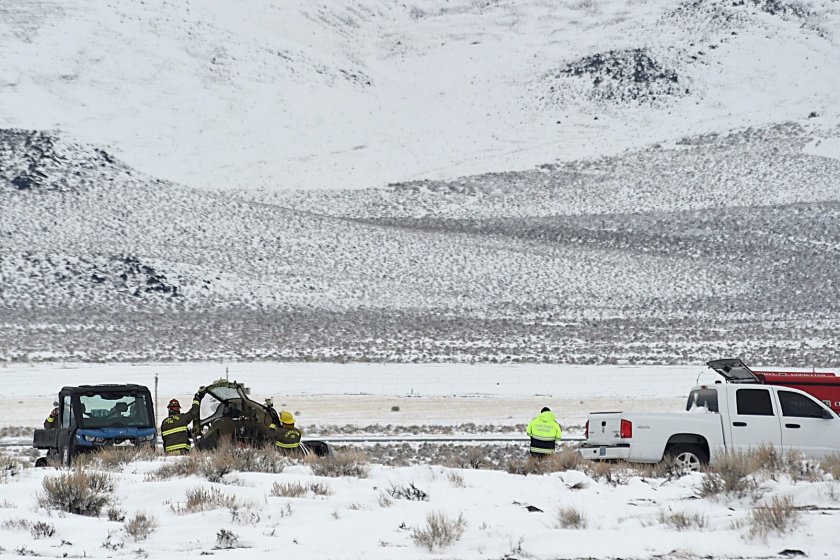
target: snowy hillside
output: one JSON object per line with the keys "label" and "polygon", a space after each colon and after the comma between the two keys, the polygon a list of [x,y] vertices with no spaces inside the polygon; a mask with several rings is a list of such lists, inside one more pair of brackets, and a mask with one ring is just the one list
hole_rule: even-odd
{"label": "snowy hillside", "polygon": [[[334,207],[366,212],[364,219],[327,215],[249,199],[243,195],[197,191],[141,175],[98,149],[73,144],[47,134],[7,130],[0,139],[0,158],[11,164],[4,176],[4,251],[0,265],[4,322],[0,334],[6,358],[157,359],[187,358],[469,360],[698,362],[719,355],[743,354],[756,362],[832,365],[837,349],[827,343],[838,335],[838,204],[825,180],[837,173],[835,160],[797,155],[804,140],[780,142],[777,159],[797,161],[773,169],[777,182],[760,182],[742,196],[756,204],[777,195],[778,204],[685,210],[682,200],[715,198],[714,188],[669,198],[665,188],[657,212],[498,216],[514,205],[501,204],[493,217],[493,192],[452,196],[477,199],[492,217],[465,219],[456,213],[409,219],[385,208],[371,216],[368,191],[358,191],[353,203]],[[581,180],[578,204],[613,209],[602,192]],[[410,186],[390,190],[394,208],[416,208],[417,189]],[[549,184],[567,172],[546,170],[545,206],[566,195]],[[449,184],[432,184],[421,197],[449,197]],[[632,158],[602,164],[619,170],[634,166]],[[808,185],[801,193],[783,191],[788,181]]]}
{"label": "snowy hillside", "polygon": [[415,6],[375,0],[292,7],[273,3],[33,1],[0,4],[0,359],[243,359],[695,363],[723,355],[741,355],[752,362],[822,367],[839,363],[840,211],[840,39],[840,6],[835,2],[494,2],[430,2]]}
{"label": "snowy hillside", "polygon": [[7,0],[0,3],[0,103],[4,128],[57,129],[75,139],[99,146],[147,174],[194,187],[287,189],[368,187],[414,179],[442,179],[488,172],[528,169],[541,164],[603,155],[695,134],[802,120],[813,112],[830,125],[839,121],[840,4],[829,0],[631,0],[546,2],[542,0],[428,0],[410,4],[388,0],[343,0],[321,3],[130,0]]}

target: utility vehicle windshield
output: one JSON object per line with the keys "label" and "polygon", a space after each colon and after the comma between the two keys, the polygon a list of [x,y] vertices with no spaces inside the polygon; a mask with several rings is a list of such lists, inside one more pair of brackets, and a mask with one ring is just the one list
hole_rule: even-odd
{"label": "utility vehicle windshield", "polygon": [[104,392],[98,393],[79,394],[79,399],[81,406],[81,417],[80,426],[86,428],[119,427],[148,427],[152,425],[150,414],[151,408],[146,394],[141,393],[135,394],[113,393]]}

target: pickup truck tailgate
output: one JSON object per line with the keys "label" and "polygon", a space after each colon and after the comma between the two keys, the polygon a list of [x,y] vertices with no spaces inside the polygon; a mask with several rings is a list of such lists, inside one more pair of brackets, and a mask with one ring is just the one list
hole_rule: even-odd
{"label": "pickup truck tailgate", "polygon": [[585,443],[590,446],[607,445],[615,445],[621,441],[620,434],[621,420],[622,412],[600,412],[598,413],[590,413],[588,417],[588,437]]}

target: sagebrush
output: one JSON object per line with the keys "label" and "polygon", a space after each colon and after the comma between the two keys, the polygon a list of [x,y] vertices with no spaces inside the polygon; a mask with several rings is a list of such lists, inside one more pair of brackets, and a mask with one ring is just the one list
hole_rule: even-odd
{"label": "sagebrush", "polygon": [[588,520],[585,514],[577,508],[571,507],[565,507],[558,510],[557,518],[560,528],[573,529],[585,529],[588,525]]}
{"label": "sagebrush", "polygon": [[308,483],[294,482],[286,483],[274,482],[269,495],[276,497],[302,497],[308,495],[310,492],[315,495],[324,496],[332,495],[332,489],[325,483],[317,481],[307,482]]}
{"label": "sagebrush", "polygon": [[703,514],[698,512],[672,511],[660,511],[659,516],[659,522],[663,524],[679,531],[694,529],[705,529],[708,525],[708,518]]}
{"label": "sagebrush", "polygon": [[141,541],[145,539],[154,532],[157,527],[157,523],[154,517],[145,513],[140,512],[124,524],[124,530],[128,536],[132,537],[136,541]]}
{"label": "sagebrush", "polygon": [[748,518],[748,528],[747,535],[751,538],[765,538],[769,535],[779,535],[792,532],[798,525],[800,517],[800,512],[795,506],[792,499],[786,496],[782,498],[773,497],[770,503],[756,507],[750,514]]}
{"label": "sagebrush", "polygon": [[165,480],[173,478],[184,478],[189,476],[198,475],[205,477],[209,482],[223,482],[226,475],[235,472],[255,472],[277,474],[281,473],[292,461],[289,457],[281,454],[271,447],[235,447],[226,442],[212,450],[204,451],[193,450],[188,456],[176,457],[146,477],[151,480]]}
{"label": "sagebrush", "polygon": [[86,468],[95,468],[110,471],[116,470],[127,464],[144,460],[151,460],[158,456],[158,452],[152,445],[145,445],[143,446],[111,446],[101,447],[93,453],[80,455],[76,459],[78,463]]}
{"label": "sagebrush", "polygon": [[113,479],[107,474],[94,471],[89,472],[77,469],[58,475],[45,478],[42,483],[43,493],[38,495],[38,504],[48,509],[55,508],[70,513],[88,516],[98,516],[103,507],[111,502],[111,493],[114,489]]}
{"label": "sagebrush", "polygon": [[345,476],[359,478],[367,478],[370,468],[367,458],[363,453],[352,451],[336,453],[325,457],[318,457],[313,455],[306,457],[306,462],[310,467],[316,476],[339,477]]}
{"label": "sagebrush", "polygon": [[415,486],[413,482],[411,482],[406,485],[397,484],[392,482],[389,489],[387,491],[390,496],[395,499],[400,499],[412,501],[428,501],[429,497],[427,492]]}
{"label": "sagebrush", "polygon": [[840,455],[836,454],[825,456],[820,462],[820,468],[825,472],[831,475],[835,481],[840,481]]}
{"label": "sagebrush", "polygon": [[565,447],[563,447],[558,452],[541,457],[528,456],[524,458],[512,458],[507,461],[505,469],[511,474],[542,474],[554,472],[563,472],[569,470],[582,470],[584,465],[589,466],[593,463],[584,459],[577,450]]}
{"label": "sagebrush", "polygon": [[192,513],[222,508],[233,509],[248,506],[249,504],[244,503],[234,496],[226,494],[217,488],[206,488],[200,487],[187,491],[184,503],[174,504],[170,507],[175,513],[182,514]]}
{"label": "sagebrush", "polygon": [[222,529],[218,530],[216,537],[216,549],[231,549],[237,547],[239,536],[227,529]]}
{"label": "sagebrush", "polygon": [[17,476],[23,471],[23,462],[4,451],[0,451],[0,483],[6,482],[12,478]]}
{"label": "sagebrush", "polygon": [[436,548],[442,548],[450,545],[459,540],[463,534],[466,524],[461,513],[456,517],[451,517],[443,512],[435,511],[428,514],[426,518],[426,522],[425,526],[412,529],[411,533],[411,537],[415,544],[422,546],[432,551]]}
{"label": "sagebrush", "polygon": [[740,452],[728,452],[719,454],[715,463],[709,466],[701,482],[700,495],[704,497],[715,497],[722,494],[741,497],[756,489],[759,484],[753,475],[759,470],[760,465],[757,461],[757,455],[753,452],[744,453]]}

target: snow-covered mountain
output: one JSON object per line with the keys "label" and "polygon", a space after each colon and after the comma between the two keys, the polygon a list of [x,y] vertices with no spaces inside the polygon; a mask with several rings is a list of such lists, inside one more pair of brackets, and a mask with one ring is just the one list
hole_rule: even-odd
{"label": "snow-covered mountain", "polygon": [[320,3],[257,0],[225,1],[117,0],[16,0],[0,2],[0,104],[4,128],[59,129],[71,138],[96,145],[150,175],[194,187],[287,189],[364,187],[416,179],[442,179],[488,172],[528,169],[541,164],[604,155],[688,135],[805,119],[812,111],[831,124],[838,120],[840,6],[832,0],[559,0],[426,0],[412,4],[387,0],[342,0]]}
{"label": "snow-covered mountain", "polygon": [[174,359],[178,358],[601,361],[677,362],[740,354],[759,364],[836,365],[840,276],[835,265],[840,247],[840,6],[835,2],[665,2],[425,2],[414,6],[374,0],[295,6],[274,2],[56,2],[0,2],[0,305],[0,356],[7,358]]}

